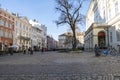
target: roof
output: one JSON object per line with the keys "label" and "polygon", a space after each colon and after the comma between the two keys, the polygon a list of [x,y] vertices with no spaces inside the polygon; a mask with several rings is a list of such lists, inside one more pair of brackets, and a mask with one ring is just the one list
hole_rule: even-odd
{"label": "roof", "polygon": [[29,22],[32,26],[32,27],[40,29],[42,32],[41,25],[41,24],[35,21],[31,20],[29,20]]}
{"label": "roof", "polygon": [[64,34],[60,34],[62,35],[58,35],[61,36],[67,36]]}

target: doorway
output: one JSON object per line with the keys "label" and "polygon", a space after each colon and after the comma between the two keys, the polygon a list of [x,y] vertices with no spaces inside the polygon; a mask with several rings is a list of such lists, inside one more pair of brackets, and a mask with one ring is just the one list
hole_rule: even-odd
{"label": "doorway", "polygon": [[105,45],[106,45],[105,38],[105,32],[104,31],[100,31],[98,34],[98,45],[100,49],[105,49],[106,48]]}

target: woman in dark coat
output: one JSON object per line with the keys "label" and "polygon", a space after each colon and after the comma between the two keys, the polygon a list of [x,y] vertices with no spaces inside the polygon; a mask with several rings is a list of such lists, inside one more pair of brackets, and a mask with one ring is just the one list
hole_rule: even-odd
{"label": "woman in dark coat", "polygon": [[99,48],[96,43],[94,48],[95,56],[99,56]]}

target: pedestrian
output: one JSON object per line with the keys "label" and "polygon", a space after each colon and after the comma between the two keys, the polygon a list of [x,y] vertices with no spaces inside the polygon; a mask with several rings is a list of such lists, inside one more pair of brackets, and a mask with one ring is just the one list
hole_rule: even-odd
{"label": "pedestrian", "polygon": [[30,54],[30,46],[28,49],[28,54]]}
{"label": "pedestrian", "polygon": [[99,48],[96,43],[94,48],[95,56],[98,56],[96,57],[100,56],[99,53]]}
{"label": "pedestrian", "polygon": [[33,55],[33,50],[34,49],[30,48],[30,55]]}
{"label": "pedestrian", "polygon": [[44,48],[42,46],[42,52],[44,52]]}
{"label": "pedestrian", "polygon": [[13,55],[13,49],[12,44],[10,44],[9,51],[10,55]]}
{"label": "pedestrian", "polygon": [[23,54],[26,54],[26,49],[24,49],[23,52]]}

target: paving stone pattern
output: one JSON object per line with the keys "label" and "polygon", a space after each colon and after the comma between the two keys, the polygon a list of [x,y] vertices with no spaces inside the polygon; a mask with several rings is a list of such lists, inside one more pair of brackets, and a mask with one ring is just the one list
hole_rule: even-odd
{"label": "paving stone pattern", "polygon": [[0,57],[0,80],[120,80],[120,57],[118,56],[110,56],[112,55],[107,56],[95,57],[93,52],[74,53],[67,53],[49,52],[43,52],[45,53],[38,52],[34,52],[34,54],[32,55],[27,54],[23,55],[22,53],[15,54],[12,56],[4,56]]}
{"label": "paving stone pattern", "polygon": [[53,74],[47,74],[43,73],[39,75],[15,75],[17,76],[13,75],[4,75],[0,76],[0,80],[120,80],[120,75],[115,75],[111,74],[105,75],[91,74],[93,75],[87,74],[73,74],[75,73],[71,74],[72,73],[68,74],[64,74],[66,73],[60,74],[55,73]]}

